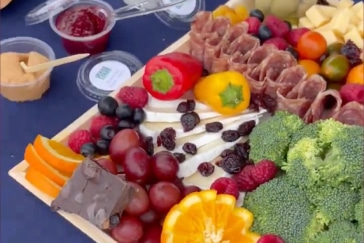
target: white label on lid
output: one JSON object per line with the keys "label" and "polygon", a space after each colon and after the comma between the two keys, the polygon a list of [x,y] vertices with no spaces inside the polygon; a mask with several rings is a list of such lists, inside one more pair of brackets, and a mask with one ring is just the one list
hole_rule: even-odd
{"label": "white label on lid", "polygon": [[[185,2],[181,3],[169,8],[168,11],[172,13],[172,14],[186,16],[191,14],[196,8],[196,1],[198,0],[186,0]],[[163,0],[164,3],[171,3],[181,1],[179,0]]]}
{"label": "white label on lid", "polygon": [[131,77],[131,72],[129,68],[124,64],[120,62],[116,61],[106,61],[99,63],[92,68],[89,74],[89,79],[92,85],[101,90],[108,91],[113,91],[118,88],[119,88],[121,84]]}

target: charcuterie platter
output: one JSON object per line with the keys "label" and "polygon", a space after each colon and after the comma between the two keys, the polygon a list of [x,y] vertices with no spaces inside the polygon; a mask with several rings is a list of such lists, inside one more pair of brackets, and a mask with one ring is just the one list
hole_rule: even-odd
{"label": "charcuterie platter", "polygon": [[364,133],[363,20],[363,1],[356,4],[349,0],[309,6],[303,15],[293,21],[254,8],[254,1],[233,0],[213,11],[202,11],[196,14],[190,32],[149,61],[118,90],[100,99],[96,105],[51,139],[39,135],[25,148],[24,160],[8,172],[11,177],[96,242],[145,243],[149,242],[174,243],[194,242],[199,243],[288,243],[363,242],[362,229],[363,225],[362,166]]}

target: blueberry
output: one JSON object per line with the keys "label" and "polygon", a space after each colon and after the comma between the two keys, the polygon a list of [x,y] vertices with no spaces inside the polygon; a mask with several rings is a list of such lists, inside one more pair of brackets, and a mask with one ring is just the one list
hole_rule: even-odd
{"label": "blueberry", "polygon": [[290,31],[292,28],[292,24],[288,21],[285,20],[284,22],[286,23]]}
{"label": "blueberry", "polygon": [[108,153],[109,146],[110,144],[110,140],[102,139],[100,139],[96,141],[96,147],[98,154],[103,155],[107,155]]}
{"label": "blueberry", "polygon": [[118,128],[119,130],[128,129],[133,129],[135,126],[133,122],[126,120],[122,120],[118,122]]}
{"label": "blueberry", "polygon": [[113,97],[109,96],[104,96],[106,97],[102,97],[98,102],[98,109],[100,113],[101,114],[107,116],[114,116],[115,114],[115,112],[118,106],[118,103]]}
{"label": "blueberry", "polygon": [[81,147],[80,151],[82,155],[86,157],[91,156],[91,157],[95,155],[96,153],[96,147],[94,143],[89,142],[84,144]]}
{"label": "blueberry", "polygon": [[118,106],[115,113],[116,113],[116,117],[120,119],[121,120],[128,120],[133,118],[134,111],[129,105],[125,104],[122,104]]}
{"label": "blueberry", "polygon": [[100,131],[100,137],[103,139],[110,140],[114,137],[116,132],[113,126],[109,125],[107,125],[103,127],[102,128]]}
{"label": "blueberry", "polygon": [[146,115],[143,109],[139,108],[137,108],[134,110],[133,121],[136,125],[137,125],[142,123],[145,119]]}
{"label": "blueberry", "polygon": [[254,9],[250,11],[249,15],[250,17],[254,17],[258,18],[262,23],[264,19],[264,15],[262,11],[258,9]]}
{"label": "blueberry", "polygon": [[289,46],[286,48],[286,52],[287,50],[294,58],[298,60],[299,58],[299,54],[298,53],[293,47]]}
{"label": "blueberry", "polygon": [[272,37],[272,33],[268,26],[264,25],[261,25],[259,28],[258,32],[260,40],[263,42],[271,38]]}

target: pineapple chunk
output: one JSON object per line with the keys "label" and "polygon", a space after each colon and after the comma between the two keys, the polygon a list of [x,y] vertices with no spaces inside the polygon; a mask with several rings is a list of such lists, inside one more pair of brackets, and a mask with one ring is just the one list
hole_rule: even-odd
{"label": "pineapple chunk", "polygon": [[355,29],[354,29],[350,31],[344,35],[344,38],[345,42],[349,40],[351,40],[361,49],[363,49],[364,45],[363,41],[364,41],[360,34],[359,35],[359,31]]}

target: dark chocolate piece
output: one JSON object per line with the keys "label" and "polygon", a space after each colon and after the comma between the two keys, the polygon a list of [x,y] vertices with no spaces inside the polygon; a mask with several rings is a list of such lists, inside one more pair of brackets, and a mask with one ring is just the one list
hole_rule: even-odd
{"label": "dark chocolate piece", "polygon": [[91,222],[93,224],[102,229],[108,229],[110,226],[110,217],[118,213],[123,212],[133,196],[134,190],[126,181],[117,176],[110,173],[99,166],[96,162],[89,158],[86,158],[76,170],[71,178],[65,185],[56,199],[51,202],[51,209],[55,211],[60,209],[67,212],[76,214]]}

